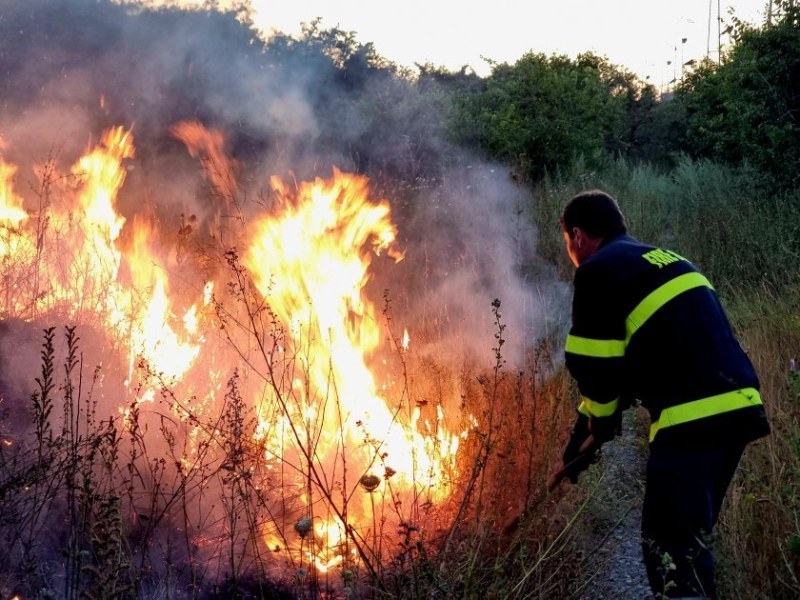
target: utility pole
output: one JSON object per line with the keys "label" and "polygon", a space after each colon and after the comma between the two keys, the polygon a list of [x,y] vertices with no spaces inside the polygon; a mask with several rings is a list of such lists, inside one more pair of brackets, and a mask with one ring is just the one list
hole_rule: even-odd
{"label": "utility pole", "polygon": [[687,42],[687,38],[682,38],[681,43],[681,81],[682,81],[684,77],[685,65],[686,67],[685,60],[684,51],[685,43]]}
{"label": "utility pole", "polygon": [[717,18],[718,40],[718,65],[722,64],[721,63],[721,19],[720,0],[717,0]]}

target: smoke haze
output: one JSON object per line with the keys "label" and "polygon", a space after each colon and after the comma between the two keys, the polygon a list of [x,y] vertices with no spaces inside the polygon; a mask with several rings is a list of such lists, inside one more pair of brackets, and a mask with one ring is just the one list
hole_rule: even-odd
{"label": "smoke haze", "polygon": [[[215,210],[213,195],[205,194],[197,163],[169,133],[174,123],[192,119],[227,136],[227,149],[240,166],[241,198],[256,199],[271,175],[296,178],[329,177],[332,167],[365,172],[374,182],[376,193],[399,191],[404,181],[413,192],[386,199],[402,206],[393,211],[408,260],[402,269],[413,283],[423,269],[424,290],[412,285],[414,297],[405,299],[417,319],[422,308],[449,314],[455,335],[479,334],[464,345],[478,350],[492,347],[490,301],[500,298],[509,333],[530,341],[549,327],[547,310],[559,309],[565,291],[551,281],[523,281],[519,270],[537,262],[525,191],[513,185],[503,167],[486,165],[443,142],[441,110],[427,104],[412,85],[398,77],[393,66],[379,61],[370,47],[351,40],[350,55],[330,56],[331,37],[322,32],[303,43],[279,36],[266,43],[231,13],[169,9],[145,10],[134,4],[77,0],[61,3],[37,0],[0,3],[0,70],[6,83],[0,129],[6,147],[3,158],[20,166],[15,185],[29,205],[35,202],[26,183],[35,189],[33,167],[51,156],[60,161],[73,161],[105,127],[120,124],[133,128],[137,156],[128,162],[129,175],[120,197],[120,212],[128,218],[145,206],[163,216],[163,228],[175,231],[180,213],[206,216]],[[545,310],[539,298],[557,298]],[[391,289],[392,274],[378,278]],[[406,292],[392,289],[400,301]]]}

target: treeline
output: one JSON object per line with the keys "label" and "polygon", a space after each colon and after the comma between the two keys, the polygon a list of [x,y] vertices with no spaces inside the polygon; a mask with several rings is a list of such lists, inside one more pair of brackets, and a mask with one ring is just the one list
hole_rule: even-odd
{"label": "treeline", "polygon": [[220,126],[232,136],[235,154],[288,154],[315,162],[322,156],[363,172],[407,180],[436,176],[458,146],[513,166],[518,175],[534,180],[566,168],[579,157],[588,168],[599,168],[614,157],[671,168],[684,156],[735,165],[748,164],[763,174],[765,185],[791,186],[796,183],[800,153],[800,128],[797,115],[800,89],[800,11],[791,0],[775,0],[769,24],[751,25],[732,18],[732,46],[719,64],[706,59],[693,67],[670,94],[663,94],[625,69],[591,53],[571,57],[528,53],[512,64],[495,64],[487,77],[479,77],[466,67],[454,73],[430,64],[418,65],[415,71],[398,66],[378,54],[373,44],[359,41],[355,33],[308,23],[300,36],[278,34],[266,39],[255,27],[245,5],[234,11],[186,11],[174,8],[147,9],[139,3],[83,0],[57,4],[37,0],[27,3],[6,3],[0,23],[0,77],[5,82],[0,95],[6,116],[35,106],[78,105],[88,111],[104,96],[104,119],[136,124],[138,136],[157,137],[178,119],[197,118],[210,126]]}
{"label": "treeline", "polygon": [[455,109],[449,130],[454,139],[480,147],[490,156],[523,166],[527,175],[536,178],[570,164],[579,154],[589,167],[599,167],[611,156],[668,167],[675,167],[681,155],[733,165],[748,164],[762,173],[767,183],[786,187],[797,183],[800,154],[800,127],[798,123],[800,104],[800,10],[789,1],[774,2],[771,24],[753,25],[733,19],[731,48],[719,64],[707,59],[699,63],[679,82],[674,92],[659,98],[655,87],[642,83],[624,69],[589,53],[572,60],[564,57],[526,54],[513,65],[497,65],[478,89],[473,85],[462,87],[455,96]]}

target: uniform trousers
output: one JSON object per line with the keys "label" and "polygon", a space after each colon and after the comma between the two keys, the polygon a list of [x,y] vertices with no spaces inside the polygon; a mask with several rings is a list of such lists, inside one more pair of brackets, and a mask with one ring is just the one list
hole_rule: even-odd
{"label": "uniform trousers", "polygon": [[644,560],[650,585],[657,598],[671,598],[690,597],[716,598],[716,587],[714,561],[709,537],[718,519],[723,500],[744,450],[744,444],[730,444],[712,448],[659,447],[656,443],[651,449],[646,471],[646,485],[642,513],[642,540]]}

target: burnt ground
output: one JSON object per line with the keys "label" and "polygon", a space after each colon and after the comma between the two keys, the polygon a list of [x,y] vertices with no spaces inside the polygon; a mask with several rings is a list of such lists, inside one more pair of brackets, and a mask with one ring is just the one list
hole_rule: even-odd
{"label": "burnt ground", "polygon": [[589,530],[583,563],[585,582],[572,597],[580,600],[653,600],[642,561],[640,524],[647,450],[647,435],[648,419],[644,410],[634,408],[625,413],[623,435],[604,445],[600,462],[593,466],[587,474],[587,487],[592,495],[586,510],[585,523]]}

